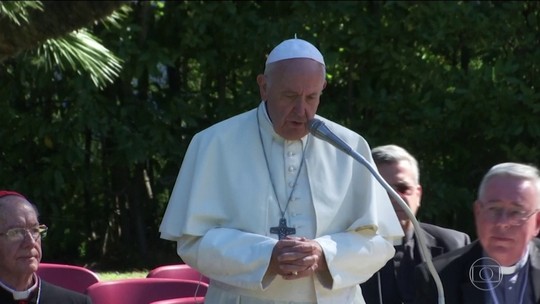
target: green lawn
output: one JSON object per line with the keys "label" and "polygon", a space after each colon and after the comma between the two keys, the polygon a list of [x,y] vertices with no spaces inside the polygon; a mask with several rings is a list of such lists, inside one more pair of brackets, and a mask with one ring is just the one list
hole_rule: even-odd
{"label": "green lawn", "polygon": [[142,271],[122,272],[97,272],[98,275],[102,281],[107,281],[119,279],[134,278],[145,278],[148,272],[147,270],[140,270]]}

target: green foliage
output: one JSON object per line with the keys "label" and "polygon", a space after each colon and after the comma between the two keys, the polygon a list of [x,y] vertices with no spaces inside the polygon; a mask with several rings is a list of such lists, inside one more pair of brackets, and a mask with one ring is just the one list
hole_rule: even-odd
{"label": "green foliage", "polygon": [[[99,42],[97,38],[83,29],[75,31],[67,30],[57,32],[56,27],[66,28],[64,23],[56,24],[43,24],[40,17],[48,12],[50,18],[55,9],[50,7],[59,3],[49,3],[49,10],[44,9],[42,1],[5,1],[0,3],[0,20],[5,28],[5,34],[1,36],[0,46],[0,62],[31,46],[40,44],[38,48],[30,50],[23,56],[23,60],[32,62],[37,69],[45,68],[47,74],[51,75],[57,71],[64,72],[68,70],[81,74],[89,75],[96,86],[101,87],[108,83],[112,83],[114,78],[118,76],[121,68],[120,60]],[[113,13],[102,22],[103,25],[117,26],[119,20],[128,9],[123,8],[117,13]],[[41,32],[42,28],[55,28],[55,34]],[[65,6],[64,10],[69,11],[69,7]],[[60,33],[68,33],[60,37]],[[16,30],[19,35],[13,35]],[[71,7],[72,11],[78,9]]]}
{"label": "green foliage", "polygon": [[[358,2],[348,1],[284,2],[252,1],[236,2],[143,1],[131,3],[131,9],[109,24],[98,23],[86,30],[122,60],[121,76],[96,88],[89,73],[78,69],[60,69],[59,63],[51,64],[49,70],[35,69],[35,60],[44,60],[21,55],[0,65],[0,105],[4,110],[0,125],[0,136],[3,140],[0,156],[2,185],[27,194],[40,208],[44,222],[52,227],[43,252],[46,257],[96,262],[104,266],[150,268],[155,265],[178,261],[173,243],[159,239],[158,227],[187,146],[195,133],[212,124],[256,106],[260,98],[255,78],[263,69],[266,54],[280,41],[296,36],[315,43],[325,55],[329,80],[318,113],[345,125],[363,135],[372,146],[395,143],[411,151],[420,161],[424,197],[420,214],[421,219],[475,234],[471,208],[481,176],[495,163],[509,161],[538,164],[540,158],[538,113],[540,109],[538,83],[540,69],[539,24],[540,5],[536,2]],[[63,64],[70,66],[70,60],[64,57]],[[57,49],[70,50],[59,44]]]}
{"label": "green foliage", "polygon": [[66,36],[53,39],[49,39],[37,49],[37,55],[33,61],[38,66],[44,66],[49,74],[58,69],[65,72],[70,69],[80,74],[84,73],[79,69],[83,69],[85,74],[89,75],[96,86],[101,87],[108,83],[112,83],[119,74],[121,67],[120,60],[106,48],[98,42],[96,38],[84,30],[78,30]]}
{"label": "green foliage", "polygon": [[4,16],[12,22],[18,25],[21,25],[29,22],[29,10],[43,10],[43,6],[41,1],[0,1],[0,16]]}
{"label": "green foliage", "polygon": [[98,275],[101,281],[109,281],[136,278],[145,278],[149,271],[145,270],[144,270],[139,271],[119,272],[104,272],[98,273]]}

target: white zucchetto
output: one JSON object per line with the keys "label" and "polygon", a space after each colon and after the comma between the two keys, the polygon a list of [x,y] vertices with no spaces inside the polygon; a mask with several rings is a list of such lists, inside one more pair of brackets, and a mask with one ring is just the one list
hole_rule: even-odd
{"label": "white zucchetto", "polygon": [[323,56],[319,50],[315,46],[310,43],[306,41],[301,39],[293,38],[294,39],[289,39],[282,42],[273,49],[268,56],[266,61],[266,65],[275,62],[288,59],[299,58],[306,58],[314,60],[324,65],[325,65]]}

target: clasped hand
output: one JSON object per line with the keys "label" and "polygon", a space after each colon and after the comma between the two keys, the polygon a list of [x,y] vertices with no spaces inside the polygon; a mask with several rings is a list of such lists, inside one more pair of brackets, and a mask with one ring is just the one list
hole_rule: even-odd
{"label": "clasped hand", "polygon": [[285,279],[291,280],[303,277],[310,276],[317,271],[327,270],[326,263],[322,249],[319,243],[313,240],[307,239],[303,237],[286,237],[286,238],[278,241],[274,247],[269,267],[271,271],[282,276]]}

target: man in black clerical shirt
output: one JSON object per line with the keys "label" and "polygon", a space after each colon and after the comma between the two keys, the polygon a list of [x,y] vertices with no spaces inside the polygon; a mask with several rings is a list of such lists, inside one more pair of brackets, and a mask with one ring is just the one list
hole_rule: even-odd
{"label": "man in black clerical shirt", "polygon": [[[367,304],[390,304],[413,303],[416,287],[414,283],[413,276],[415,266],[422,262],[422,258],[418,248],[414,228],[411,221],[394,199],[390,197],[396,213],[404,231],[405,237],[401,245],[395,246],[396,252],[394,257],[367,281],[361,285],[363,295]],[[419,182],[419,172],[417,160],[404,149],[395,145],[385,145],[372,149],[372,155],[380,174],[391,187],[396,191],[409,207],[412,213],[416,215],[421,203],[422,188]],[[424,223],[419,223],[426,239],[427,249],[433,257],[464,246],[470,243],[469,235],[458,231]]]}
{"label": "man in black clerical shirt", "polygon": [[[432,262],[441,280],[446,304],[488,304],[492,303],[507,304],[540,304],[540,240],[536,237],[540,230],[540,175],[538,168],[529,165],[516,163],[502,163],[492,167],[483,178],[478,189],[477,198],[473,206],[474,216],[478,240],[467,246],[434,258]],[[422,263],[415,270],[416,294],[414,303],[423,304],[437,303],[439,295],[431,274],[427,271],[426,264]]]}
{"label": "man in black clerical shirt", "polygon": [[41,239],[47,234],[47,227],[39,223],[37,208],[22,195],[16,192],[0,190],[0,304],[91,304],[90,298],[82,294],[56,286],[40,279],[36,274],[42,256]]}

